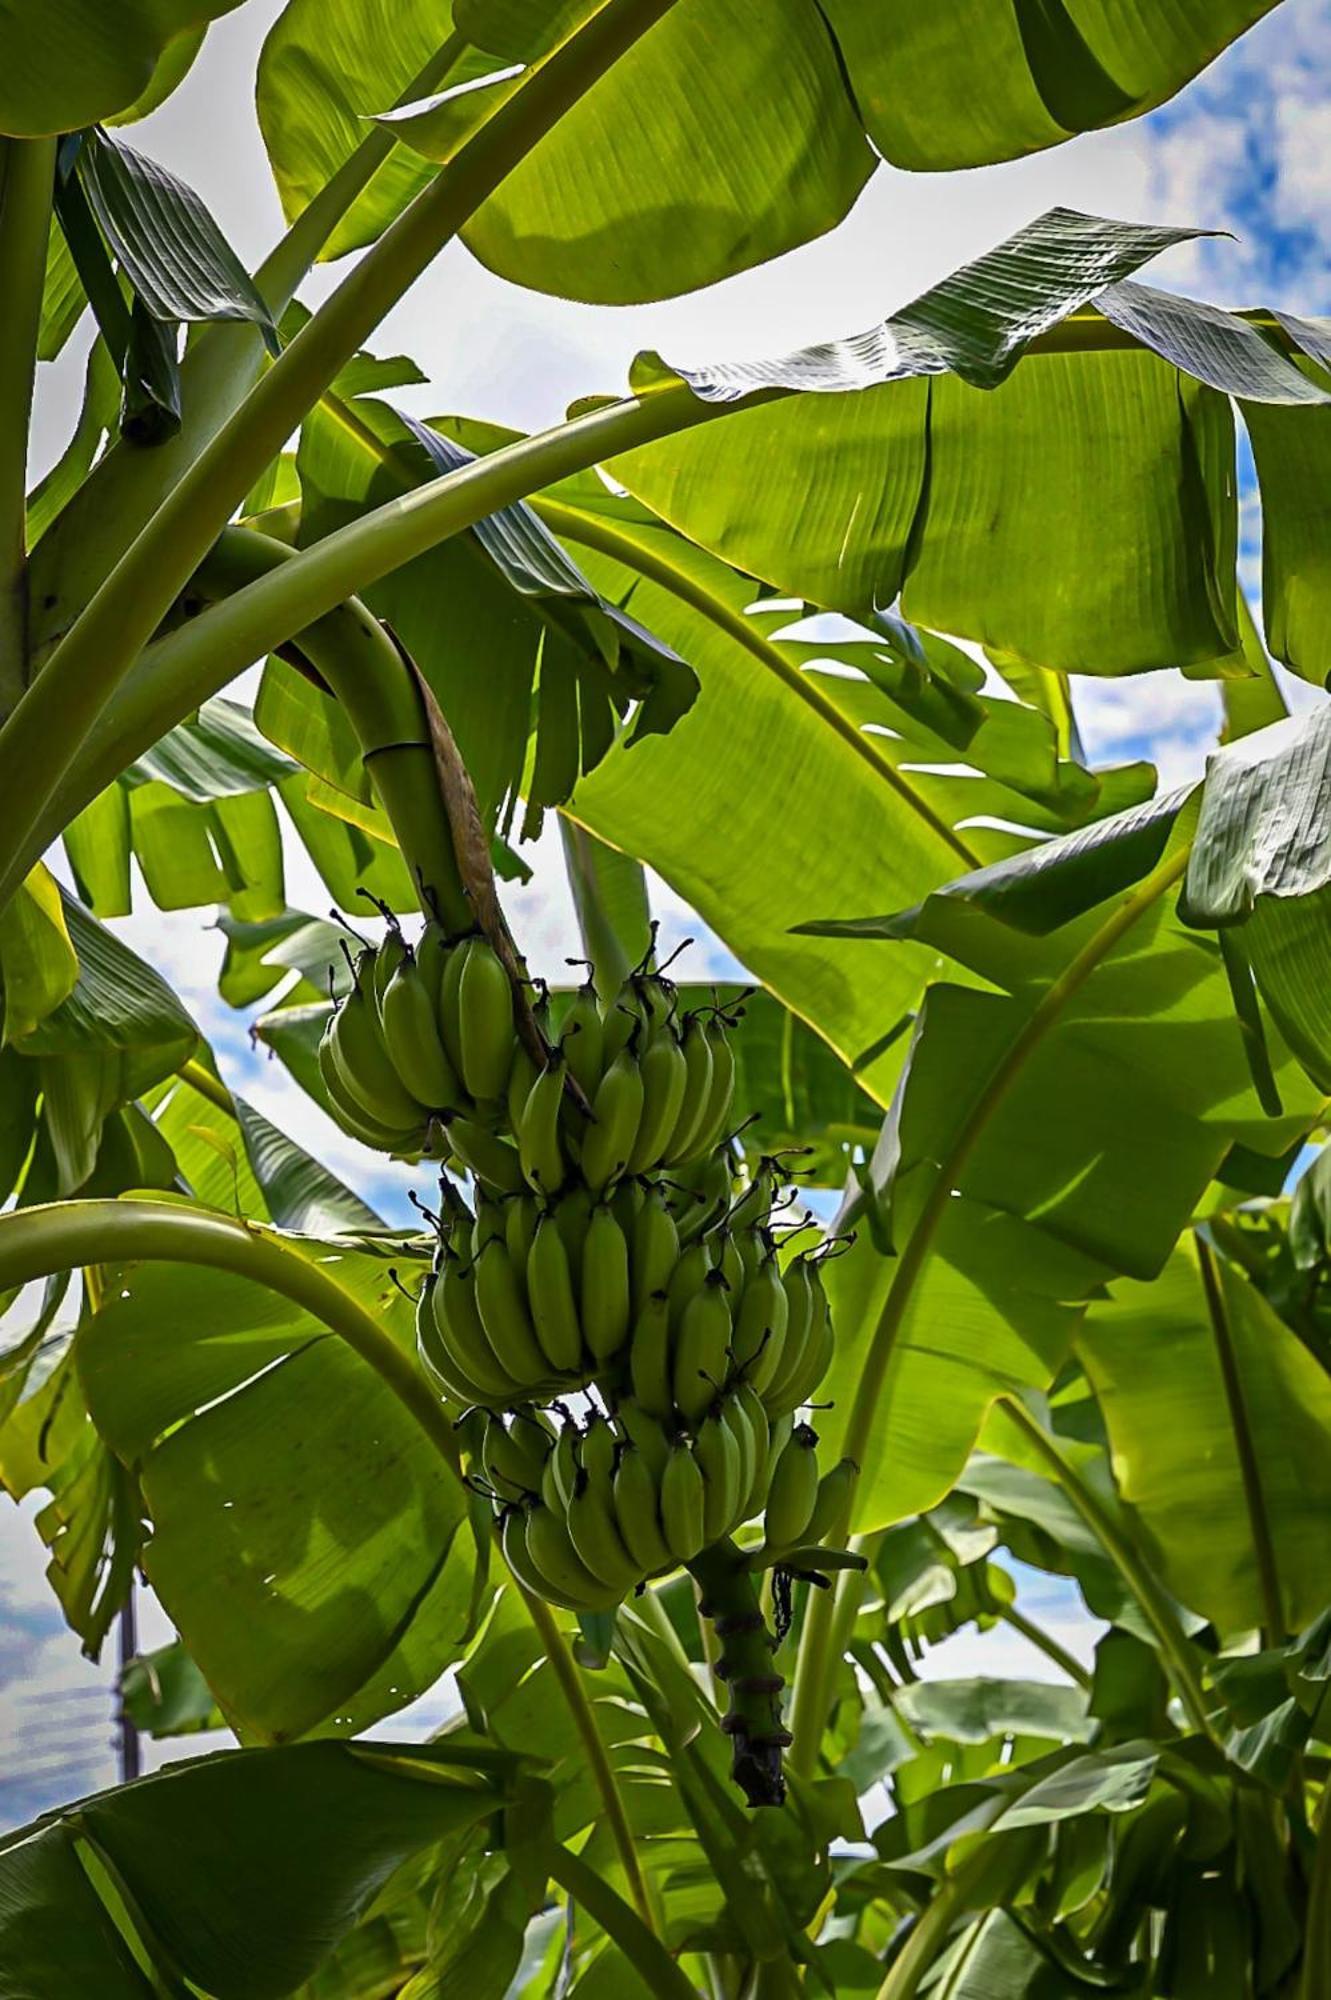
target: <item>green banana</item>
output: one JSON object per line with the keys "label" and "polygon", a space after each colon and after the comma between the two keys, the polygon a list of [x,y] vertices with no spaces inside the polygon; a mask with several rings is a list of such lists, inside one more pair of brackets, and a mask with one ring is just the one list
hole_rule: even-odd
{"label": "green banana", "polygon": [[553,1371],[561,1375],[576,1375],[582,1373],[583,1359],[582,1330],[567,1252],[554,1215],[546,1214],[538,1220],[526,1261],[528,1299],[538,1341]]}
{"label": "green banana", "polygon": [[711,1239],[713,1264],[723,1275],[734,1299],[738,1302],[745,1280],[744,1265],[733,1235],[728,1228],[723,1228]]}
{"label": "green banana", "polygon": [[733,1342],[736,1370],[761,1393],[772,1381],[779,1370],[789,1316],[789,1301],[774,1255],[747,1279],[740,1294]]}
{"label": "green banana", "polygon": [[388,984],[380,1007],[384,1041],[397,1073],[411,1094],[436,1111],[459,1109],[464,1101],[460,1083],[449,1061],[438,1030],[436,1011],[413,954],[408,950]]}
{"label": "green banana", "polygon": [[475,1120],[460,1115],[444,1119],[449,1144],[464,1166],[480,1181],[506,1195],[525,1192],[526,1185],[517,1151],[511,1144]]}
{"label": "green banana", "polygon": [[439,1019],[442,982],[450,951],[447,935],[442,926],[432,920],[426,923],[415,947],[415,957],[419,973],[425,985],[435,1020]]}
{"label": "green banana", "polygon": [[584,1471],[567,1512],[568,1529],[575,1551],[588,1570],[607,1588],[621,1596],[643,1580],[643,1572],[621,1538],[614,1506],[612,1475],[594,1479]]}
{"label": "green banana", "polygon": [[810,1426],[797,1425],[774,1465],[769,1485],[764,1525],[767,1543],[774,1549],[789,1548],[804,1541],[814,1510],[819,1483],[816,1452],[817,1436]]}
{"label": "green banana", "polygon": [[842,1528],[849,1522],[851,1505],[858,1476],[858,1468],[853,1460],[844,1457],[819,1482],[813,1511],[804,1531],[803,1540],[810,1545],[821,1543],[827,1535]]}
{"label": "green banana", "polygon": [[678,1213],[678,1222],[681,1245],[691,1244],[713,1227],[728,1210],[732,1192],[732,1171],[730,1162],[725,1152],[716,1152],[706,1160],[700,1172],[689,1181],[696,1190],[691,1199],[686,1199]]}
{"label": "green banana", "polygon": [[472,1097],[480,1101],[503,1098],[511,1069],[515,1040],[513,990],[507,973],[487,939],[474,938],[459,979],[458,1010],[462,1078]]}
{"label": "green banana", "polygon": [[678,1258],[667,1288],[673,1322],[678,1322],[687,1304],[705,1283],[713,1269],[709,1246],[701,1242],[689,1246]]}
{"label": "green banana", "polygon": [[433,1293],[439,1281],[437,1273],[432,1272],[427,1275],[416,1309],[417,1351],[426,1373],[449,1400],[464,1407],[484,1405],[489,1399],[481,1385],[471,1380],[459,1365],[456,1356],[444,1339],[437,1322],[433,1302]]}
{"label": "green banana", "polygon": [[643,1087],[643,1103],[636,1136],[628,1161],[629,1173],[639,1174],[657,1166],[662,1160],[668,1139],[678,1118],[688,1077],[687,1064],[673,1028],[667,1024],[655,1031],[641,1057],[639,1065]]}
{"label": "green banana", "polygon": [[835,1338],[820,1275],[815,1264],[810,1269],[811,1322],[798,1366],[787,1375],[783,1368],[781,1387],[789,1408],[798,1408],[813,1396],[831,1364],[835,1350]]}
{"label": "green banana", "polygon": [[393,977],[411,952],[400,925],[394,921],[389,924],[383,939],[373,954],[371,981],[374,1001],[382,1019],[383,998]]}
{"label": "green banana", "polygon": [[516,1131],[521,1169],[528,1184],[547,1199],[555,1197],[563,1186],[567,1170],[560,1138],[560,1113],[564,1090],[565,1068],[562,1056],[556,1050],[544,1069],[539,1072],[526,1099]]}
{"label": "green banana", "polygon": [[692,1141],[695,1154],[701,1155],[712,1151],[725,1137],[731,1116],[735,1079],[735,1056],[723,1022],[714,1015],[704,1029],[712,1055],[713,1067],[707,1102]]}
{"label": "green banana", "polygon": [[642,1210],[645,1198],[643,1182],[637,1178],[625,1178],[618,1183],[607,1197],[607,1203],[620,1226],[628,1243],[632,1243],[638,1217]]}
{"label": "green banana", "polygon": [[562,1608],[577,1612],[595,1608],[580,1593],[563,1591],[535,1560],[530,1547],[530,1526],[536,1515],[552,1521],[556,1518],[547,1509],[520,1504],[505,1510],[501,1520],[501,1547],[508,1566],[520,1584],[532,1594],[546,1599]]}
{"label": "green banana", "polygon": [[631,1257],[634,1312],[640,1314],[646,1301],[652,1294],[666,1290],[679,1258],[678,1229],[659,1186],[647,1188],[634,1226]]}
{"label": "green banana", "polygon": [[575,1181],[561,1195],[554,1209],[555,1219],[568,1256],[570,1268],[576,1283],[581,1270],[583,1251],[589,1227],[594,1200],[590,1190]]}
{"label": "green banana", "polygon": [[629,1366],[633,1397],[647,1414],[657,1420],[669,1419],[673,1410],[673,1383],[671,1365],[671,1319],[668,1301],[663,1293],[654,1293],[646,1300],[634,1323],[629,1349]]}
{"label": "green banana", "polygon": [[432,1303],[439,1336],[445,1352],[455,1359],[460,1372],[484,1391],[482,1399],[489,1406],[506,1407],[524,1399],[524,1386],[501,1364],[485,1332],[477,1302],[477,1288],[474,1266],[467,1264],[451,1250],[445,1251],[438,1282],[432,1289]]}
{"label": "green banana", "polygon": [[385,1043],[375,1004],[359,983],[342,1003],[330,1031],[331,1056],[349,1093],[373,1123],[383,1123],[391,1127],[418,1130],[425,1124],[426,1110],[400,1080]]}
{"label": "green banana", "polygon": [[753,1488],[757,1464],[758,1442],[753,1426],[750,1406],[735,1393],[728,1393],[716,1410],[717,1419],[730,1431],[734,1439],[739,1459],[738,1489],[732,1524],[737,1525],[747,1517],[749,1496]]}
{"label": "green banana", "polygon": [[797,1385],[809,1352],[814,1302],[811,1276],[806,1260],[801,1256],[795,1256],[781,1273],[781,1282],[789,1303],[786,1332],[777,1367],[762,1393],[764,1402],[770,1413],[779,1413],[791,1410],[797,1406],[787,1393],[791,1384]]}
{"label": "green banana", "polygon": [[660,1516],[663,1535],[674,1561],[682,1565],[694,1559],[705,1545],[705,1482],[701,1469],[687,1443],[680,1441],[673,1446],[661,1479],[660,1492]]}
{"label": "green banana", "polygon": [[590,1478],[599,1483],[608,1484],[613,1472],[616,1454],[616,1439],[612,1427],[600,1413],[593,1411],[582,1436],[579,1448],[579,1460],[582,1471]]}
{"label": "green banana", "polygon": [[461,977],[476,940],[474,936],[468,936],[450,947],[446,956],[439,989],[438,1016],[441,1037],[453,1068],[459,1076],[463,1076],[460,1005]]}
{"label": "green banana", "polygon": [[505,1203],[482,1188],[477,1188],[475,1215],[469,1235],[469,1245],[472,1262],[478,1260],[481,1253],[493,1239],[507,1240],[508,1218],[511,1203]]}
{"label": "green banana", "polygon": [[541,1211],[533,1197],[518,1195],[510,1198],[505,1204],[504,1234],[509,1253],[518,1269],[525,1272],[530,1251],[541,1216]]}
{"label": "green banana", "polygon": [[581,1436],[577,1423],[568,1417],[561,1426],[548,1466],[559,1509],[566,1510],[571,1500],[580,1471],[579,1451]]}
{"label": "green banana", "polygon": [[694,1455],[704,1478],[704,1535],[706,1545],[712,1545],[727,1535],[735,1521],[743,1495],[741,1487],[742,1467],[740,1449],[736,1435],[713,1410],[698,1427],[693,1444]]}
{"label": "green banana", "polygon": [[766,1410],[756,1391],[745,1381],[740,1381],[732,1392],[733,1403],[745,1413],[753,1440],[753,1470],[741,1518],[747,1520],[759,1512],[765,1503],[769,1467],[771,1460],[771,1428]]}
{"label": "green banana", "polygon": [[566,1519],[539,1504],[528,1512],[526,1520],[526,1549],[536,1572],[577,1609],[596,1610],[613,1608],[622,1598],[622,1591],[609,1588],[586,1567],[574,1546]]}
{"label": "green banana", "polygon": [[489,1241],[476,1263],[476,1299],[484,1332],[502,1367],[519,1382],[531,1389],[549,1382],[550,1367],[536,1337],[526,1300],[525,1275],[510,1257],[506,1242],[496,1238]]}
{"label": "green banana", "polygon": [[550,1441],[535,1422],[527,1423],[516,1417],[512,1429],[506,1429],[501,1419],[492,1415],[482,1433],[481,1462],[487,1478],[502,1498],[511,1499],[526,1495],[534,1498],[540,1494],[545,1463],[549,1455]]}
{"label": "green banana", "polygon": [[730,1227],[737,1232],[765,1224],[778,1190],[775,1163],[769,1156],[764,1156],[745,1188],[731,1206],[729,1218]]}
{"label": "green banana", "polygon": [[563,1026],[560,1043],[571,1073],[589,1102],[593,1101],[603,1074],[604,1026],[594,984],[589,980],[578,990]]}
{"label": "green banana", "polygon": [[703,1285],[685,1305],[679,1319],[674,1344],[672,1381],[675,1405],[690,1424],[697,1422],[723,1389],[728,1373],[732,1322],[725,1281],[720,1271],[711,1271]]}
{"label": "green banana", "polygon": [[516,1134],[520,1132],[523,1114],[529,1094],[541,1071],[525,1045],[519,1042],[515,1047],[506,1095],[507,1121],[509,1130]]}
{"label": "green banana", "polygon": [[670,1451],[670,1440],[661,1422],[636,1400],[626,1399],[616,1407],[616,1421],[628,1442],[642,1458],[654,1481],[659,1481]]}
{"label": "green banana", "polygon": [[628,1336],[630,1321],[630,1293],[628,1247],[623,1231],[609,1207],[602,1204],[593,1211],[583,1249],[580,1289],[580,1303],[583,1337],[594,1360],[601,1365],[620,1350]]}
{"label": "green banana", "polygon": [[685,1063],[685,1083],[676,1120],[667,1138],[663,1153],[664,1162],[671,1164],[690,1158],[694,1136],[701,1124],[708,1105],[713,1071],[711,1047],[699,1017],[695,1014],[687,1019],[680,1047]]}
{"label": "green banana", "polygon": [[319,1044],[317,1060],[320,1072],[335,1120],[354,1138],[373,1149],[392,1153],[417,1151],[420,1141],[419,1123],[408,1129],[394,1129],[371,1117],[348,1088],[337,1062],[332,1043],[331,1022]]}
{"label": "green banana", "polygon": [[649,1577],[673,1566],[672,1556],[661,1529],[657,1481],[643,1453],[631,1445],[621,1455],[613,1480],[613,1500],[620,1537],[642,1576]]}
{"label": "green banana", "polygon": [[593,1123],[582,1140],[581,1174],[588,1187],[599,1193],[624,1172],[635,1144],[643,1106],[643,1083],[639,1065],[630,1047],[623,1048],[607,1069],[593,1099]]}
{"label": "green banana", "polygon": [[604,1074],[628,1045],[630,1039],[645,1032],[649,1024],[633,980],[625,981],[602,1015],[602,1066]]}

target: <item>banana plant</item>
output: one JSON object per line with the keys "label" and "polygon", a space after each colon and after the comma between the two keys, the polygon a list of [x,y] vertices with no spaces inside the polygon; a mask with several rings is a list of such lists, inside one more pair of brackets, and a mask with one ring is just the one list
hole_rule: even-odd
{"label": "banana plant", "polygon": [[[179,1635],[125,1674],[126,1709],[160,1739],[225,1725],[242,1745],[66,1807],[1,1843],[0,1983],[17,1994],[652,1995],[1321,1995],[1331,1948],[1326,1175],[1285,1183],[1326,1116],[1327,708],[1289,721],[1239,586],[1236,411],[1251,437],[1264,520],[1264,643],[1315,684],[1327,675],[1319,512],[1331,360],[1323,322],[1159,292],[1140,273],[1210,219],[1166,229],[1054,210],[872,326],[763,363],[636,361],[627,387],[531,438],[454,411],[421,422],[392,399],[422,373],[373,347],[384,318],[455,240],[507,282],[594,304],[645,304],[719,281],[834,228],[884,159],[911,171],[992,164],[1146,112],[1182,88],[1274,0],[1105,11],[1079,0],[950,0],[919,16],[849,0],[424,0],[288,0],[263,44],[256,101],[287,230],[248,272],[197,194],[123,135],[179,85],[230,0],[126,6],[115,36],[73,0],[0,22],[0,984],[1,1480],[36,1516],[69,1628],[95,1658],[138,1575]],[[440,1199],[404,1230],[250,1104],[171,987],[115,930],[141,886],[160,910],[224,906],[220,995],[361,1153],[410,1160]],[[1224,685],[1228,728],[1203,785],[1163,795],[1150,766],[1087,767],[1068,678],[1173,667]],[[589,977],[551,991],[530,977],[495,886],[557,816]],[[93,335],[82,406],[59,463],[25,491],[35,377],[88,315]],[[676,978],[657,951],[644,867],[687,901],[757,985]],[[1045,1676],[933,1673],[933,1647],[1018,1639]],[[367,1735],[450,1675],[449,1719],[427,1746]],[[288,828],[341,916],[287,906]],[[341,274],[314,309],[299,297],[321,259]],[[260,664],[252,709],[226,690]]]}

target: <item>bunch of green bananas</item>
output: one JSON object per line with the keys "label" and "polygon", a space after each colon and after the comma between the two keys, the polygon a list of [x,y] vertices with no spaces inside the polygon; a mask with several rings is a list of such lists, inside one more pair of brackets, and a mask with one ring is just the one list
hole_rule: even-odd
{"label": "bunch of green bananas", "polygon": [[813,1431],[784,1419],[772,1426],[752,1390],[743,1388],[718,1400],[692,1434],[671,1430],[630,1402],[609,1418],[595,1411],[583,1427],[566,1414],[559,1423],[529,1405],[515,1410],[509,1423],[491,1415],[479,1431],[475,1477],[494,1505],[506,1557],[521,1583],[565,1608],[587,1611],[611,1608],[644,1583],[687,1564],[763,1511],[766,1540],[752,1557],[755,1568],[788,1559],[798,1565],[816,1560],[818,1537],[834,1524],[852,1471],[847,1461],[819,1480]]}
{"label": "bunch of green bananas", "polygon": [[516,1046],[512,985],[490,943],[477,932],[453,941],[431,920],[413,947],[394,921],[378,948],[365,947],[354,961],[352,989],[332,1015],[318,1050],[320,1072],[335,1115],[348,1134],[376,1149],[398,1154],[454,1154],[465,1160],[469,1141],[487,1159],[489,1146],[502,1145],[492,1130],[504,1117]]}
{"label": "bunch of green bananas", "polygon": [[[677,1024],[675,988],[662,974],[639,969],[626,980],[611,1004],[603,1009],[590,982],[580,989],[567,1015],[549,1068],[532,1076],[527,1094],[513,1121],[528,1183],[545,1194],[555,1193],[574,1165],[587,1188],[604,1193],[621,1180],[708,1159],[725,1139],[734,1095],[735,1057],[726,1032],[731,1020],[718,1008],[700,1009]],[[576,1094],[562,1089],[565,1070],[577,1086]]]}

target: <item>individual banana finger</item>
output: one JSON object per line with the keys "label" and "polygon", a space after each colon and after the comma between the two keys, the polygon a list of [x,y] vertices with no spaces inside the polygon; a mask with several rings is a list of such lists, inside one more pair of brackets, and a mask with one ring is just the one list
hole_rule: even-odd
{"label": "individual banana finger", "polygon": [[660,1524],[658,1485],[647,1460],[639,1449],[631,1445],[621,1454],[613,1479],[613,1499],[620,1537],[643,1577],[653,1576],[673,1566],[673,1560]]}
{"label": "individual banana finger", "polygon": [[513,1194],[525,1192],[526,1186],[517,1149],[475,1120],[462,1116],[451,1116],[444,1121],[448,1139],[453,1151],[470,1173],[482,1182],[502,1193]]}
{"label": "individual banana finger", "polygon": [[593,1121],[582,1140],[580,1171],[587,1186],[597,1193],[603,1191],[626,1170],[635,1143],[643,1107],[643,1080],[631,1046],[626,1045],[606,1070],[592,1103]]}
{"label": "individual banana finger", "polygon": [[851,1506],[858,1477],[858,1468],[853,1460],[844,1458],[820,1479],[812,1513],[801,1538],[807,1544],[818,1544],[835,1532],[841,1532],[849,1522]]}
{"label": "individual banana finger", "polygon": [[381,1003],[381,1020],[385,1045],[398,1075],[411,1094],[432,1110],[459,1110],[464,1102],[461,1084],[446,1053],[438,1027],[436,1008],[413,953],[408,951],[389,981]]}
{"label": "individual banana finger", "polygon": [[654,1420],[669,1419],[673,1408],[673,1381],[671,1363],[671,1321],[668,1301],[664,1294],[658,1293],[649,1297],[635,1320],[629,1348],[629,1367],[633,1396],[638,1405]]}
{"label": "individual banana finger", "polygon": [[496,1237],[487,1244],[476,1264],[476,1300],[484,1332],[501,1366],[517,1381],[532,1388],[548,1383],[550,1370],[532,1324],[526,1296],[525,1279],[509,1254],[506,1242]]}
{"label": "individual banana finger", "polygon": [[697,1428],[693,1445],[694,1455],[704,1477],[704,1541],[709,1546],[723,1539],[735,1522],[741,1499],[741,1455],[736,1435],[713,1409]]}
{"label": "individual banana finger", "polygon": [[777,1549],[793,1546],[806,1540],[808,1527],[813,1515],[819,1483],[816,1453],[817,1436],[808,1425],[799,1425],[794,1430],[772,1469],[765,1514],[765,1534],[770,1546]]}
{"label": "individual banana finger", "polygon": [[348,1092],[372,1122],[404,1129],[423,1127],[427,1110],[401,1081],[386,1047],[376,1007],[360,985],[342,1002],[329,1034],[333,1061]]}
{"label": "individual banana finger", "polygon": [[666,1290],[680,1257],[678,1229],[660,1187],[647,1188],[634,1225],[632,1251],[633,1311],[640,1314],[646,1301],[652,1294]]}
{"label": "individual banana finger", "polygon": [[445,1251],[438,1281],[432,1289],[431,1301],[438,1333],[445,1352],[456,1359],[457,1366],[465,1378],[478,1384],[484,1392],[482,1400],[490,1407],[507,1407],[524,1399],[524,1386],[501,1364],[485,1332],[477,1303],[475,1268],[449,1249]]}
{"label": "individual banana finger", "polygon": [[565,1067],[561,1054],[556,1050],[545,1068],[538,1073],[527,1097],[516,1129],[521,1170],[529,1185],[547,1199],[553,1198],[563,1186],[567,1171],[560,1135],[560,1113],[564,1090]]}
{"label": "individual banana finger", "polygon": [[596,1363],[603,1364],[620,1350],[628,1336],[630,1321],[630,1290],[628,1248],[624,1234],[612,1211],[604,1205],[593,1210],[583,1250],[580,1288],[580,1310],[583,1338]]}
{"label": "individual banana finger", "polygon": [[585,1566],[574,1545],[566,1520],[543,1506],[537,1505],[529,1510],[526,1520],[526,1550],[537,1573],[579,1609],[594,1610],[610,1609],[621,1601],[623,1592],[608,1586]]}
{"label": "individual banana finger", "polygon": [[538,1341],[554,1373],[575,1376],[583,1370],[583,1343],[582,1330],[567,1251],[554,1216],[547,1213],[538,1220],[527,1259],[527,1289],[530,1308]]}
{"label": "individual banana finger", "polygon": [[732,1324],[725,1279],[719,1271],[710,1271],[704,1283],[686,1305],[680,1317],[674,1345],[672,1383],[675,1404],[689,1423],[697,1422],[723,1389],[728,1371]]}
{"label": "individual banana finger", "polygon": [[705,1033],[701,1018],[696,1014],[689,1017],[684,1028],[681,1049],[685,1064],[685,1084],[675,1122],[667,1138],[662,1156],[667,1165],[692,1158],[693,1140],[707,1110],[713,1071],[711,1045]]}
{"label": "individual banana finger", "polygon": [[702,1472],[688,1444],[681,1441],[673,1447],[662,1476],[660,1490],[660,1515],[663,1534],[675,1563],[684,1564],[694,1559],[705,1545],[705,1484]]}
{"label": "individual banana finger", "polygon": [[569,1070],[589,1102],[593,1101],[604,1071],[604,1027],[594,985],[589,979],[579,990],[565,1020],[561,1036],[561,1048],[566,1058]]}
{"label": "individual banana finger", "polygon": [[458,989],[458,1015],[462,1081],[476,1100],[494,1100],[504,1097],[515,1048],[514,997],[510,978],[487,939],[475,938],[461,971]]}
{"label": "individual banana finger", "polygon": [[687,1063],[673,1028],[666,1024],[653,1035],[641,1057],[639,1066],[643,1087],[643,1103],[636,1136],[628,1159],[628,1172],[639,1174],[659,1165],[678,1116],[688,1078]]}
{"label": "individual banana finger", "polygon": [[567,1511],[568,1527],[573,1546],[581,1561],[605,1588],[621,1596],[643,1580],[644,1573],[629,1551],[620,1535],[613,1499],[612,1478],[592,1479],[585,1471]]}
{"label": "individual banana finger", "polygon": [[545,1599],[564,1609],[576,1612],[589,1608],[575,1596],[566,1595],[536,1566],[529,1549],[527,1531],[531,1510],[526,1504],[516,1504],[505,1509],[501,1517],[501,1548],[508,1567],[519,1583],[531,1594]]}

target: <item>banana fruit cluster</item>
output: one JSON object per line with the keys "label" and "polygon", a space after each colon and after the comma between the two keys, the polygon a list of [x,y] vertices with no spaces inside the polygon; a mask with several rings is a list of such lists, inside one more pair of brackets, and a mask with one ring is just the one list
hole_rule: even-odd
{"label": "banana fruit cluster", "polygon": [[336,1118],[350,1135],[378,1150],[399,1154],[444,1156],[460,1149],[448,1142],[455,1121],[464,1140],[473,1127],[480,1147],[500,1145],[493,1128],[503,1121],[516,1047],[513,994],[508,974],[489,942],[477,933],[452,941],[431,921],[413,948],[395,923],[378,948],[365,947],[354,960],[352,990],[335,1010],[318,1048],[319,1069]]}
{"label": "banana fruit cluster", "polygon": [[753,1557],[754,1567],[782,1559],[798,1565],[817,1556],[816,1542],[835,1522],[854,1471],[847,1461],[819,1479],[813,1430],[786,1417],[772,1424],[754,1392],[745,1386],[719,1400],[691,1437],[671,1430],[630,1402],[609,1418],[594,1412],[584,1427],[565,1414],[559,1422],[532,1405],[514,1410],[508,1424],[494,1414],[483,1420],[476,1452],[478,1484],[492,1499],[508,1566],[528,1589],[567,1609],[587,1612],[612,1609],[632,1590],[689,1562],[764,1511],[765,1544]]}
{"label": "banana fruit cluster", "polygon": [[810,1400],[832,1357],[833,1337],[819,1263],[805,1254],[779,1259],[766,1212],[745,1223],[752,1186],[704,1232],[683,1243],[675,1206],[691,1198],[654,1180],[625,1180],[607,1197],[574,1180],[550,1202],[524,1188],[500,1195],[478,1178],[475,1213],[446,1181],[439,1253],[418,1305],[418,1345],[423,1362],[451,1401],[497,1410],[595,1385],[609,1407],[631,1397],[651,1418],[680,1428],[695,1427],[722,1395],[746,1388],[770,1417],[786,1416]]}

